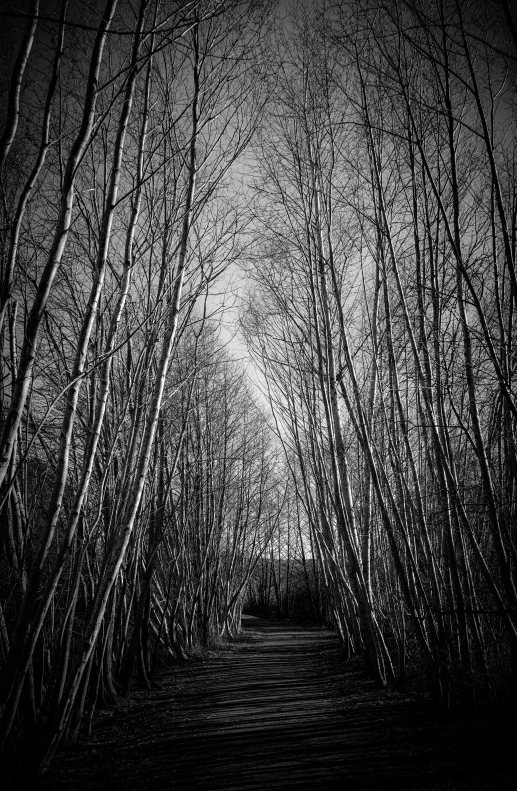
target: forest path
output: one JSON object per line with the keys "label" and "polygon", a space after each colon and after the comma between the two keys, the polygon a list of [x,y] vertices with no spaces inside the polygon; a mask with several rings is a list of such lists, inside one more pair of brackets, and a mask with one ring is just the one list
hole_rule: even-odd
{"label": "forest path", "polygon": [[327,630],[245,617],[244,621],[252,636],[229,651],[218,652],[206,662],[192,661],[167,670],[159,680],[160,688],[147,692],[136,692],[133,698],[100,718],[92,740],[60,753],[41,787],[54,791],[84,791],[98,789],[206,791],[250,791],[338,789],[346,791],[397,789],[436,791],[514,788],[503,765],[504,747],[497,732],[461,725],[460,740],[456,729],[429,720],[398,693],[377,689],[373,683],[360,677],[357,663],[338,663],[339,650],[335,633]]}

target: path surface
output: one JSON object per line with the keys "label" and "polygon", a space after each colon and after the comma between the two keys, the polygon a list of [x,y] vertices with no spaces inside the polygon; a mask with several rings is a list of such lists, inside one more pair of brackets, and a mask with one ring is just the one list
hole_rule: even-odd
{"label": "path surface", "polygon": [[54,791],[89,791],[95,789],[205,791],[250,791],[338,789],[345,791],[396,789],[436,791],[490,789],[501,791],[514,787],[496,754],[505,750],[498,735],[473,730],[465,735],[466,744],[452,747],[445,727],[423,720],[399,694],[376,689],[372,683],[360,678],[357,666],[339,664],[337,641],[332,631],[248,618],[245,625],[253,630],[252,639],[205,662],[190,662],[169,670],[160,680],[160,689],[136,693],[134,698],[101,718],[90,742],[62,752],[41,787]]}

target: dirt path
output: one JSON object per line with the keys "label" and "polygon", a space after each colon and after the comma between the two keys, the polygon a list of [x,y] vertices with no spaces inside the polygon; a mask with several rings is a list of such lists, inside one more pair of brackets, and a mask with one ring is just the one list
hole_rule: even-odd
{"label": "dirt path", "polygon": [[507,745],[491,726],[445,725],[428,719],[398,693],[376,689],[373,683],[360,678],[357,666],[339,664],[337,641],[332,631],[247,618],[247,627],[253,626],[254,639],[203,662],[190,662],[167,671],[160,679],[160,689],[138,693],[121,707],[103,715],[90,742],[65,750],[57,758],[42,787],[54,791],[169,789],[177,791],[236,791],[243,788],[250,791],[336,789],[348,791],[394,789],[437,791],[491,789],[499,791],[515,787],[503,758],[512,743],[512,735],[507,734]]}

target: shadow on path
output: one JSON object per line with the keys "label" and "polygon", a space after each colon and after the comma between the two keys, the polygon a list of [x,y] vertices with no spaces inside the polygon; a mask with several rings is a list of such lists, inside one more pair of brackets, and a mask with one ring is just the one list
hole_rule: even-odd
{"label": "shadow on path", "polygon": [[167,670],[159,680],[160,689],[136,693],[132,699],[101,718],[91,741],[61,752],[41,788],[56,791],[168,789],[176,791],[236,791],[243,788],[251,791],[337,789],[348,791],[392,789],[414,791],[468,791],[515,788],[503,758],[512,741],[502,744],[499,733],[462,726],[461,734],[426,717],[398,693],[379,689],[360,676],[357,664],[338,663],[339,649],[333,631],[243,616],[243,623],[252,638],[203,662],[193,661]]}

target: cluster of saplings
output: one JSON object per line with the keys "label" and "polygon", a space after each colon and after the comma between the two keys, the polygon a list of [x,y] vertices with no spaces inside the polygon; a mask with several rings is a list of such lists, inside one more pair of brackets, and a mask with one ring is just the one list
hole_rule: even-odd
{"label": "cluster of saplings", "polygon": [[246,582],[274,527],[280,479],[272,435],[240,368],[230,360],[217,337],[219,300],[209,298],[213,284],[238,257],[247,220],[238,198],[227,199],[235,178],[233,167],[255,130],[264,97],[251,71],[263,33],[263,3],[159,2],[152,0],[102,0],[86,4],[56,4],[33,0],[24,9],[7,13],[1,73],[5,100],[0,137],[1,248],[0,629],[0,742],[4,760],[44,771],[61,742],[89,735],[94,712],[128,694],[133,682],[149,687],[162,661],[188,660],[201,646],[239,630],[241,601]]}
{"label": "cluster of saplings", "polygon": [[[0,749],[8,758],[44,771],[61,743],[88,735],[96,711],[128,694],[134,682],[149,687],[163,662],[186,661],[202,647],[237,633],[244,602],[256,612],[331,624],[338,632],[344,658],[361,655],[366,673],[385,686],[419,675],[440,705],[515,700],[517,673],[517,275],[516,24],[508,0],[368,0],[284,5],[268,0],[98,0],[85,4],[29,0],[23,10],[6,10],[0,81],[4,98],[0,129]],[[247,281],[240,299],[240,326],[262,393],[261,397],[218,338],[218,320],[231,303],[228,282],[239,271]]]}
{"label": "cluster of saplings", "polygon": [[[516,90],[517,28],[510,2],[410,1],[303,5],[277,34],[270,52],[269,99],[259,135],[252,142],[255,161],[255,243],[247,258],[251,291],[241,325],[267,393],[298,504],[293,524],[304,524],[303,551],[315,561],[345,656],[362,655],[366,670],[382,685],[419,676],[440,706],[515,701],[517,677],[517,435],[516,344],[517,289]],[[289,612],[300,590],[315,591],[288,560],[284,545],[254,584],[252,599],[260,608]]]}

